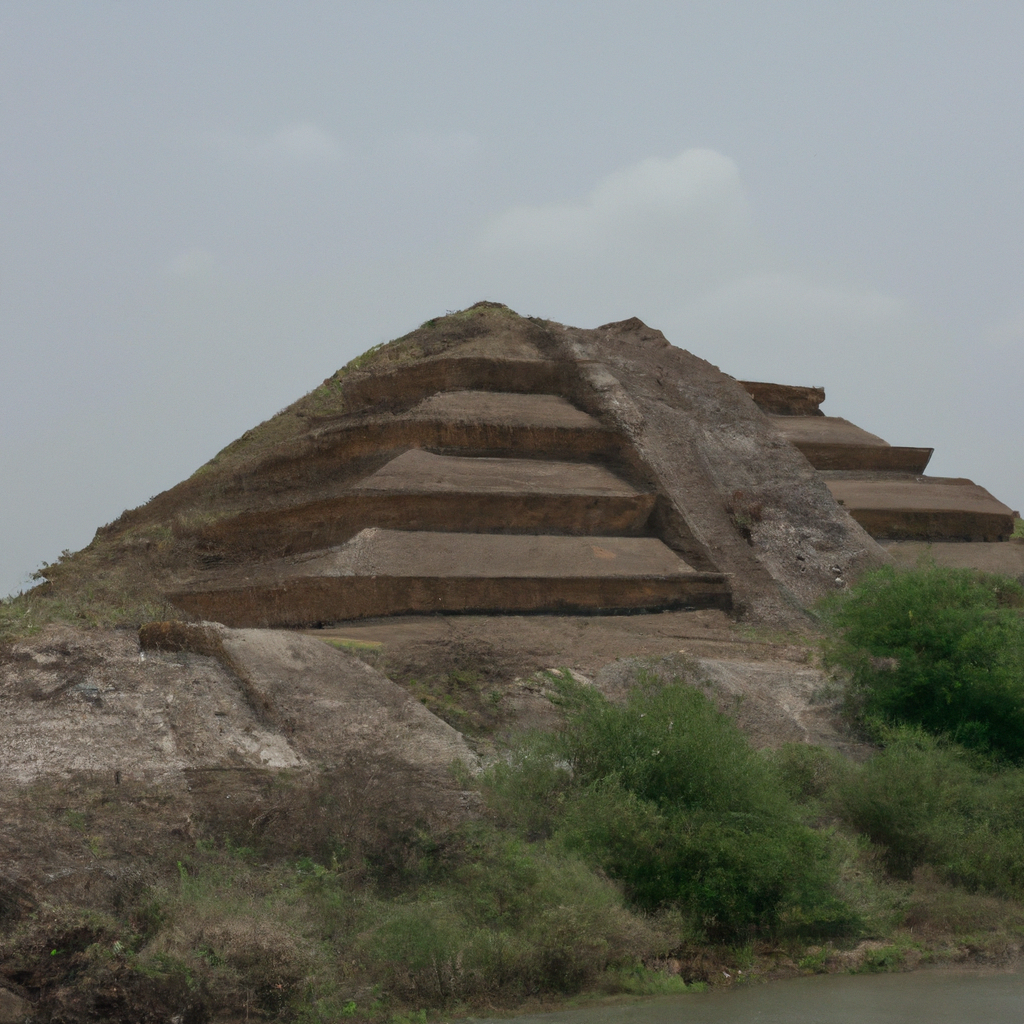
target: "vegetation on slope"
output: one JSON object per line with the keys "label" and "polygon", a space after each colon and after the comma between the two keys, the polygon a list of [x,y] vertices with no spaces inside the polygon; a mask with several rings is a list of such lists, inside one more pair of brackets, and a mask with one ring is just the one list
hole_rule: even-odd
{"label": "vegetation on slope", "polygon": [[[308,814],[260,817],[214,815],[120,867],[113,898],[101,906],[61,901],[56,888],[31,914],[9,918],[0,938],[0,977],[38,994],[41,1019],[214,1020],[236,1016],[309,1022],[434,1020],[482,1007],[513,1006],[579,994],[670,992],[757,974],[894,969],[923,961],[1014,957],[1024,940],[1024,769],[904,725],[879,731],[880,753],[860,765],[832,751],[792,743],[776,751],[754,751],[729,719],[714,710],[692,678],[663,684],[641,673],[624,705],[614,705],[564,674],[551,677],[565,720],[557,733],[522,735],[477,781],[486,805],[484,817],[446,835],[389,829],[380,821],[362,833],[332,799],[330,780],[306,793],[299,778],[281,780],[281,800],[308,802]],[[121,785],[114,796],[70,785],[66,792],[27,794],[24,835],[34,817],[81,843],[101,864],[119,844],[145,834],[144,816],[166,796]]]}
{"label": "vegetation on slope", "polygon": [[487,781],[492,803],[503,809],[503,822],[526,836],[549,838],[554,846],[621,881],[632,906],[647,913],[669,909],[683,916],[688,934],[708,940],[732,941],[757,935],[846,933],[854,928],[855,916],[836,894],[836,865],[822,836],[808,827],[770,762],[750,746],[731,720],[717,711],[699,690],[679,681],[666,686],[642,675],[623,706],[612,705],[595,690],[578,686],[567,677],[558,682],[568,714],[565,729],[553,736],[539,736],[512,763],[495,765]]}

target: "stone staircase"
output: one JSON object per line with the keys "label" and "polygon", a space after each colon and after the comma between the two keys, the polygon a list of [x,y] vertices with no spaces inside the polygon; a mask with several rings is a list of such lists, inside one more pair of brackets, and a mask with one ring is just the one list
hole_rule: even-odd
{"label": "stone staircase", "polygon": [[570,364],[545,359],[535,351],[429,359],[356,381],[348,394],[351,410],[343,417],[311,423],[308,436],[265,459],[245,508],[206,524],[197,536],[210,570],[168,596],[183,611],[232,626],[301,626],[395,614],[453,612],[627,612],[686,607],[730,607],[728,578],[659,527],[658,495],[629,439],[569,400],[578,384]]}
{"label": "stone staircase", "polygon": [[879,540],[968,541],[992,542],[1006,540],[1013,532],[1014,511],[969,479],[932,477],[923,475],[934,449],[897,447],[841,418],[822,415],[818,407],[825,397],[822,389],[743,382],[745,388],[767,415],[778,433],[802,452],[814,468],[820,471],[832,495],[869,534]]}

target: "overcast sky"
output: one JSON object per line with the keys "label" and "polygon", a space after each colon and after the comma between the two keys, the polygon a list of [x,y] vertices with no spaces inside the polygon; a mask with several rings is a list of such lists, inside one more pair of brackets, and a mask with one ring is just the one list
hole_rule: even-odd
{"label": "overcast sky", "polygon": [[931,474],[970,477],[1016,509],[1024,506],[1021,414],[1024,368],[1024,5],[1017,2],[727,2],[499,2],[144,2],[0,1],[0,594],[20,589],[40,563],[88,543],[97,527],[179,481],[242,432],[292,402],[365,348],[483,298],[584,328],[635,315],[736,377],[826,386],[826,413],[844,416],[895,444],[935,446]]}

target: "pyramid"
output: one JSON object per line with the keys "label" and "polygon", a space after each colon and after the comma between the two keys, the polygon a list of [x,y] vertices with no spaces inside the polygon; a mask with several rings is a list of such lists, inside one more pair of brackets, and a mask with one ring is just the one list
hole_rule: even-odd
{"label": "pyramid", "polygon": [[887,557],[818,467],[837,444],[862,461],[867,448],[887,451],[886,473],[921,469],[921,449],[892,449],[879,439],[820,415],[814,389],[740,383],[634,318],[587,330],[520,316],[501,304],[486,302],[434,321],[359,358],[300,403],[231,446],[191,481],[192,492],[217,485],[217,511],[190,524],[202,569],[166,592],[180,611],[233,626],[307,626],[367,617],[421,613],[635,612],[712,606],[763,619],[782,619]]}
{"label": "pyramid", "polygon": [[897,447],[843,419],[822,415],[823,389],[736,380],[635,318],[586,330],[519,315],[500,303],[482,302],[371,349],[273,418],[248,431],[183,482],[97,531],[97,539],[69,563],[47,567],[54,595],[88,584],[194,618],[237,627],[307,627],[382,616],[443,613],[637,613],[673,609],[723,608],[739,619],[781,625],[803,621],[803,610],[875,565],[917,559],[922,540],[953,563],[1022,574],[997,553],[1022,546],[995,543],[1011,535],[1015,513],[970,480],[924,476],[931,449]]}

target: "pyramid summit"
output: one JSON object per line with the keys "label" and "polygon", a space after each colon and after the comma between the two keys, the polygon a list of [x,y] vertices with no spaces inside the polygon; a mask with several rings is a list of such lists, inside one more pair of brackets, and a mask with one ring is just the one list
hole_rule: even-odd
{"label": "pyramid summit", "polygon": [[[867,569],[892,559],[892,543],[977,541],[986,551],[1013,532],[1012,510],[967,480],[923,476],[932,449],[895,446],[843,419],[822,415],[823,388],[738,381],[634,318],[587,330],[521,316],[499,303],[485,302],[430,321],[403,337],[369,350],[283,412],[245,434],[181,484],[101,530],[91,547],[96,570],[171,614],[218,621],[230,626],[309,626],[370,617],[426,613],[631,612],[712,606],[755,621],[782,622]],[[59,588],[63,564],[44,572]]]}

